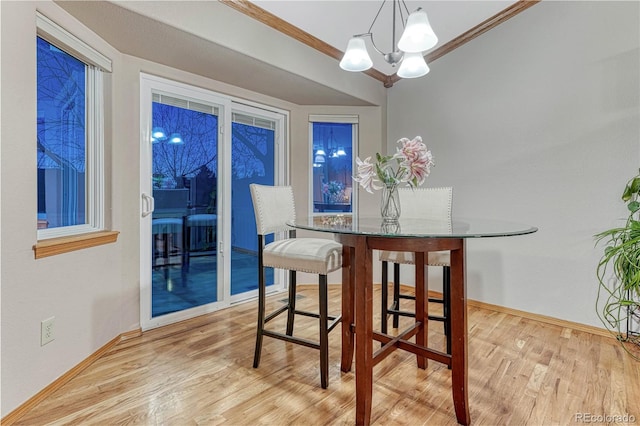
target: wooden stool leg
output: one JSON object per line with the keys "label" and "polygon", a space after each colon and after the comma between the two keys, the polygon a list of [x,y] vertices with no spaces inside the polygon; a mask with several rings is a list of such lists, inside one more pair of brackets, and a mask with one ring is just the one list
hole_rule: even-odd
{"label": "wooden stool leg", "polygon": [[385,334],[387,333],[388,319],[388,262],[384,261],[382,262],[381,297],[381,332]]}
{"label": "wooden stool leg", "polygon": [[[393,309],[398,310],[400,309],[400,264],[394,263],[393,267],[394,271],[393,296]],[[398,329],[399,325],[399,314],[395,313],[393,315],[393,327]]]}
{"label": "wooden stool leg", "polygon": [[163,268],[163,275],[166,283],[169,277],[169,259],[170,261],[169,252],[170,247],[169,238],[170,234],[164,233],[162,235],[162,246]]}
{"label": "wooden stool leg", "polygon": [[260,361],[264,326],[265,316],[265,295],[266,291],[265,284],[265,272],[263,264],[262,251],[262,236],[259,236],[258,272],[259,274],[258,293],[258,315],[256,339],[253,368],[258,368]]}
{"label": "wooden stool leg", "polygon": [[342,319],[341,328],[342,332],[341,341],[341,371],[346,373],[351,370],[354,355],[355,341],[354,331],[351,326],[354,324],[355,306],[355,265],[352,264],[355,248],[343,245],[342,290]]}
{"label": "wooden stool leg", "polygon": [[290,270],[289,275],[290,279],[289,286],[288,311],[286,333],[287,335],[292,336],[293,332],[295,315],[296,297],[296,271]]}
{"label": "wooden stool leg", "polygon": [[328,346],[328,300],[327,275],[319,275],[319,319],[320,361],[321,388],[326,389],[328,386],[328,373],[329,367]]}

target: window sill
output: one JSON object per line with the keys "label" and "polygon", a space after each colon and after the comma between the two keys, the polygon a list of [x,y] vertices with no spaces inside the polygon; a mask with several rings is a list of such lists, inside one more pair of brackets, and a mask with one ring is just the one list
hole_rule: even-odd
{"label": "window sill", "polygon": [[64,237],[54,238],[38,241],[33,247],[35,259],[46,257],[97,246],[116,242],[118,237],[119,231],[100,231],[91,233]]}

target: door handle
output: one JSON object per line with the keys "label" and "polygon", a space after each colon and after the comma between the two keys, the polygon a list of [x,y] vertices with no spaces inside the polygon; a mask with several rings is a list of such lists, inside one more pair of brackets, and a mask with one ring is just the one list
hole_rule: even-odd
{"label": "door handle", "polygon": [[[153,197],[145,193],[141,193],[142,201],[142,217],[146,217],[153,213],[155,205]],[[147,208],[145,211],[145,207]]]}

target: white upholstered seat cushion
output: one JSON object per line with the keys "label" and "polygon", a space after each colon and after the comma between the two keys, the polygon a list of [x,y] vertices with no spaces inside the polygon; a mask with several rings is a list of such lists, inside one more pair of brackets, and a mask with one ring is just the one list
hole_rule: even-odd
{"label": "white upholstered seat cushion", "polygon": [[316,238],[290,238],[292,239],[278,240],[266,245],[263,252],[263,260],[264,266],[311,273],[325,275],[342,267],[342,245],[332,240]]}
{"label": "white upholstered seat cushion", "polygon": [[[380,251],[380,260],[393,263],[404,264],[415,264],[415,254],[411,252]],[[439,251],[437,252],[429,252],[426,264],[430,266],[450,266],[450,251]]]}

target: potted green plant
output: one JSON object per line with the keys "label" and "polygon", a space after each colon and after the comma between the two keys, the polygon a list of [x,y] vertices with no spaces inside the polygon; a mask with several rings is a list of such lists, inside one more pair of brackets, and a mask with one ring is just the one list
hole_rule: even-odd
{"label": "potted green plant", "polygon": [[597,266],[597,276],[599,284],[596,306],[598,316],[606,328],[614,334],[628,352],[636,359],[640,359],[640,335],[638,328],[640,321],[640,173],[628,181],[621,197],[623,202],[627,203],[629,213],[623,226],[609,229],[595,235],[596,243],[604,244],[604,252]]}

